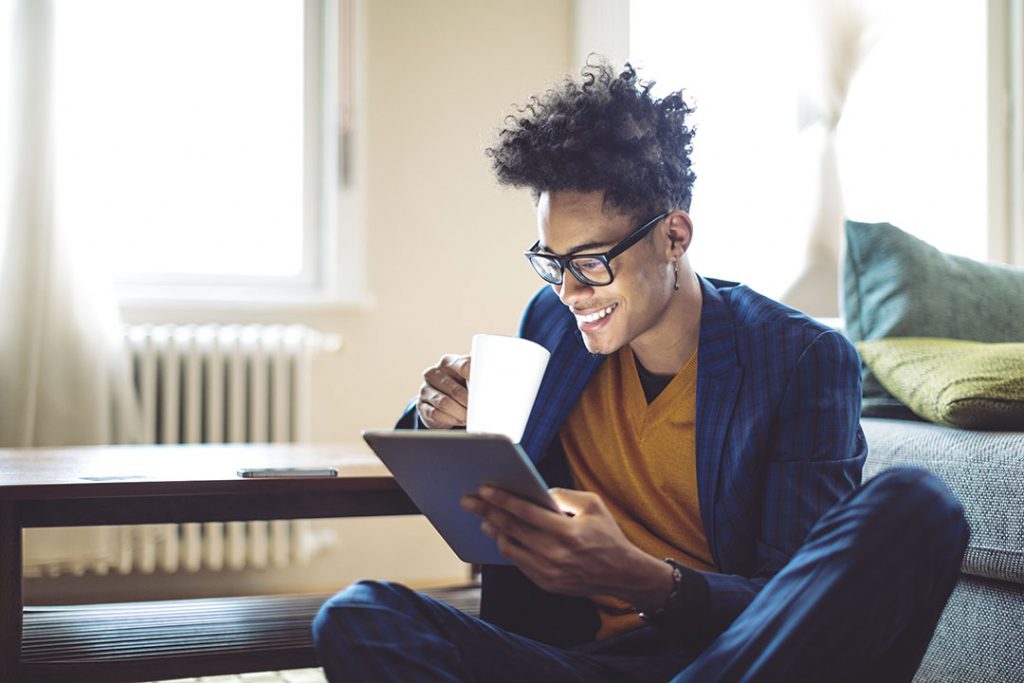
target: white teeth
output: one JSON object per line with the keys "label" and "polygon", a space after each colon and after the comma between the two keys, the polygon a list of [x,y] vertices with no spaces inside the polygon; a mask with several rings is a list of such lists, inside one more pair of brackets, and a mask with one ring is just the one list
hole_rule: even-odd
{"label": "white teeth", "polygon": [[577,315],[578,320],[584,323],[589,323],[594,322],[604,317],[612,312],[618,304],[613,304],[607,308],[588,315],[582,316]]}

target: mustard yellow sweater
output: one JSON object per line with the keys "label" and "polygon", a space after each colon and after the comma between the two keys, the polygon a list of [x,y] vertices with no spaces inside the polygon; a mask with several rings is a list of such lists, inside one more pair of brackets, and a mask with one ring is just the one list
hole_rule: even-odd
{"label": "mustard yellow sweater", "polygon": [[[690,568],[713,572],[714,568],[699,510],[695,452],[695,430],[697,357],[696,352],[650,405],[646,402],[632,350],[627,346],[608,358],[589,382],[559,433],[576,487],[599,494],[628,539],[645,552],[659,558],[670,557]],[[601,617],[598,640],[639,627],[643,623],[625,602],[608,596],[592,596]]]}

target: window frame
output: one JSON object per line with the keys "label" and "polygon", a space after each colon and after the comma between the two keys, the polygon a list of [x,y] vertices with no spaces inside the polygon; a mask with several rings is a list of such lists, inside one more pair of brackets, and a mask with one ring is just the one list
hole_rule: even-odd
{"label": "window frame", "polygon": [[1024,266],[1024,193],[1019,190],[1024,179],[1024,66],[1021,61],[1024,57],[1024,7],[1016,0],[988,0],[988,61],[989,139],[988,143],[989,175],[989,257],[995,261]]}
{"label": "window frame", "polygon": [[373,300],[366,289],[364,241],[361,226],[357,160],[361,158],[353,125],[362,99],[358,93],[362,46],[359,40],[364,0],[304,0],[303,231],[303,271],[295,277],[252,277],[228,275],[158,275],[117,279],[115,284],[121,307],[136,313],[167,309],[304,309],[365,307]]}

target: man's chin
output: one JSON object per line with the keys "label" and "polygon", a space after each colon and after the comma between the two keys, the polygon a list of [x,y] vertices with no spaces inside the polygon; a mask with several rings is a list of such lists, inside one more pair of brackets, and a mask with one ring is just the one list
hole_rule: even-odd
{"label": "man's chin", "polygon": [[623,345],[617,344],[606,335],[598,333],[594,334],[585,332],[581,332],[583,341],[587,349],[591,354],[600,355],[609,355],[617,351]]}

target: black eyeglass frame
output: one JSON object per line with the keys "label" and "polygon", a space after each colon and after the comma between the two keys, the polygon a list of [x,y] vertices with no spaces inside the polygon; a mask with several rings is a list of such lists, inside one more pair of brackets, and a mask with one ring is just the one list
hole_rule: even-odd
{"label": "black eyeglass frame", "polygon": [[[540,245],[539,240],[524,254],[537,274],[547,283],[560,286],[564,281],[564,272],[568,269],[576,279],[584,285],[596,287],[611,285],[615,276],[610,264],[610,260],[621,254],[644,238],[659,222],[670,215],[673,211],[666,211],[643,225],[610,249],[603,253],[578,253],[561,256],[550,254],[543,254],[536,251]],[[609,277],[608,282],[596,282],[586,277],[573,266],[573,261],[577,259],[596,259],[604,265]],[[560,267],[557,281],[547,278],[535,264],[534,259],[543,259],[558,263]]]}

